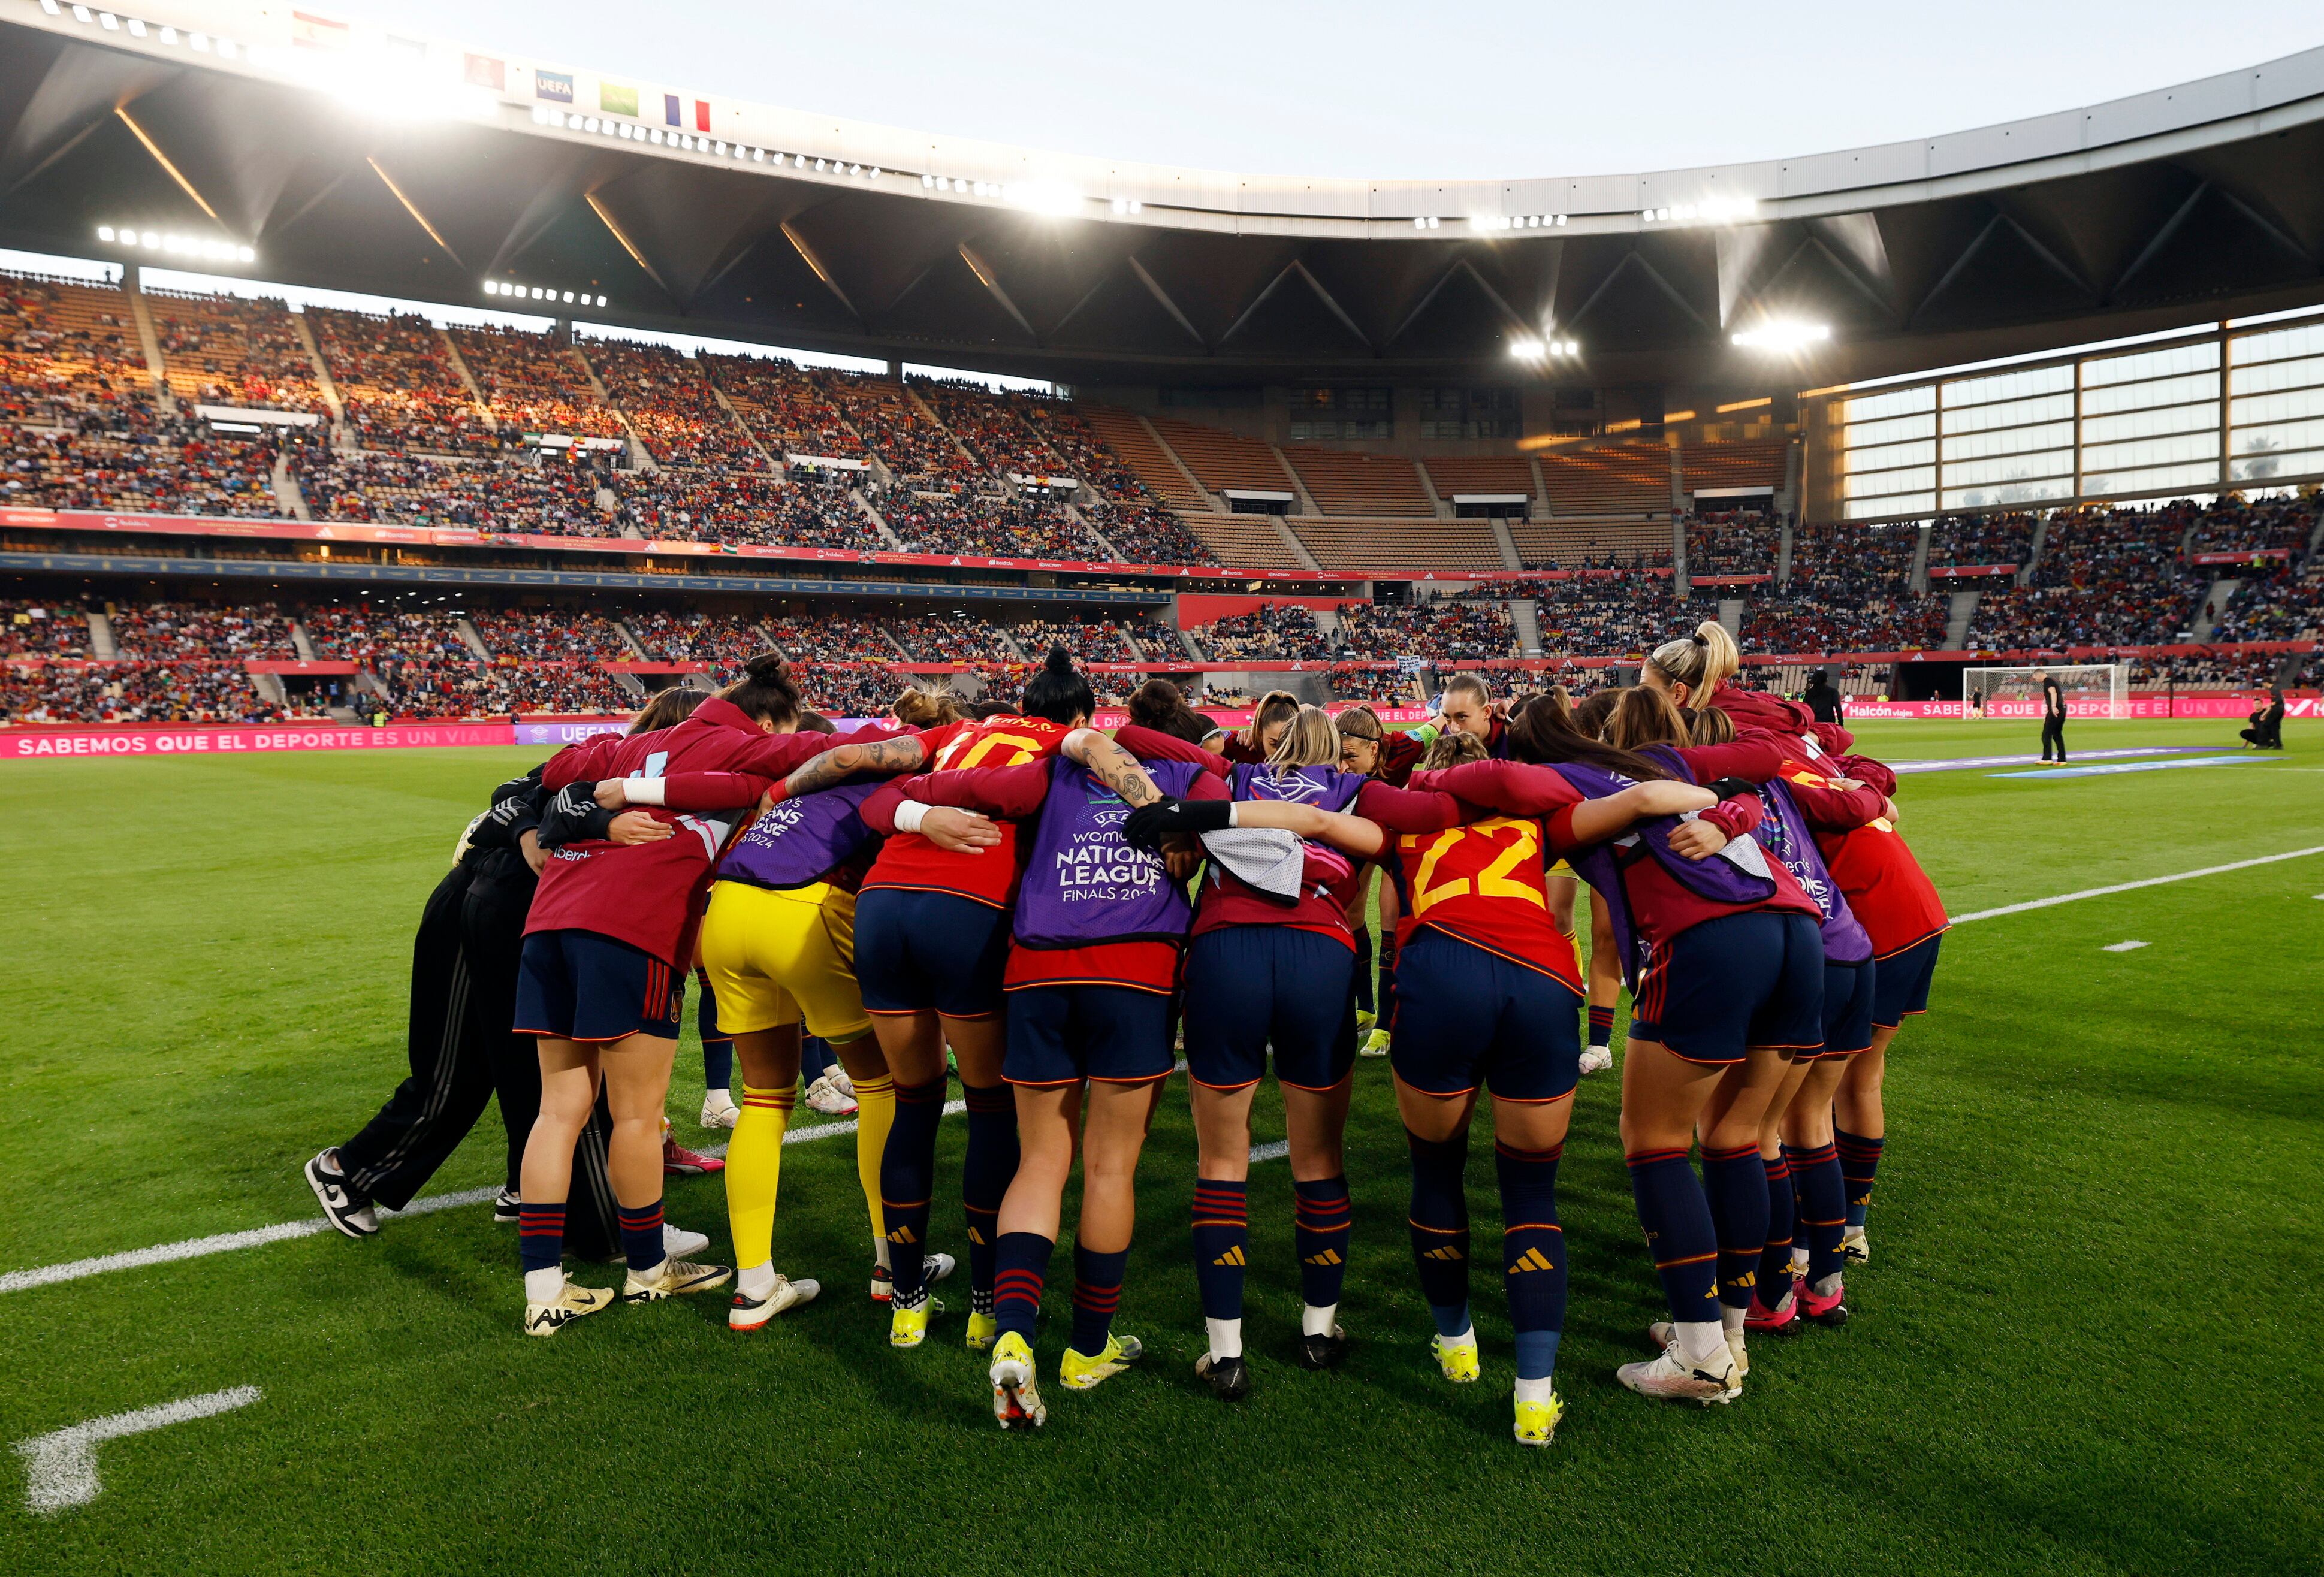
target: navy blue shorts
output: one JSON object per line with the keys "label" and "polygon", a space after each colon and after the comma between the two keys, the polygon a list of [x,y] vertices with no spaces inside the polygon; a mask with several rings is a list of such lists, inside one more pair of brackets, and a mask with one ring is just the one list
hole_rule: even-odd
{"label": "navy blue shorts", "polygon": [[857,896],[853,925],[854,968],[865,1011],[874,1015],[897,1015],[927,1011],[961,1019],[988,1017],[1003,1011],[1001,983],[1010,940],[1011,911],[954,894],[899,888],[872,888]]}
{"label": "navy blue shorts", "polygon": [[676,1039],[679,1033],[684,998],[683,975],[675,975],[669,964],[628,944],[586,930],[562,929],[528,934],[521,950],[515,1001],[513,1031],[586,1042],[610,1042],[638,1033]]}
{"label": "navy blue shorts", "polygon": [[1401,983],[1390,1044],[1391,1066],[1403,1083],[1433,1096],[1459,1096],[1483,1085],[1496,1100],[1548,1102],[1570,1095],[1578,1082],[1580,993],[1561,980],[1447,934],[1431,925],[1417,928],[1398,960]]}
{"label": "navy blue shorts", "polygon": [[1002,1075],[1011,1084],[1055,1087],[1089,1080],[1111,1083],[1140,1083],[1164,1077],[1172,1070],[1171,997],[1165,993],[1110,985],[1070,984],[1020,987],[1008,992],[1007,1040]]}
{"label": "navy blue shorts", "polygon": [[1634,1038],[1659,1043],[1685,1061],[1715,1065],[1737,1064],[1754,1047],[1817,1048],[1822,1045],[1823,954],[1818,923],[1809,916],[1756,910],[1706,920],[1652,946],[1638,985],[1629,1032]]}
{"label": "navy blue shorts", "polygon": [[1229,926],[1194,937],[1188,949],[1185,977],[1184,1039],[1191,1080],[1209,1087],[1235,1091],[1255,1084],[1266,1074],[1270,1042],[1277,1083],[1301,1089],[1329,1090],[1349,1075],[1355,1056],[1355,1010],[1351,991],[1355,958],[1351,945],[1333,936],[1281,925]]}
{"label": "navy blue shorts", "polygon": [[1871,1040],[1874,1005],[1879,965],[1870,961],[1856,964],[1837,964],[1827,960],[1824,970],[1821,1056],[1844,1056],[1868,1049]]}
{"label": "navy blue shorts", "polygon": [[1877,1028],[1895,1028],[1901,1025],[1903,1017],[1925,1013],[1942,936],[1939,932],[1901,952],[1879,960],[1871,1022]]}

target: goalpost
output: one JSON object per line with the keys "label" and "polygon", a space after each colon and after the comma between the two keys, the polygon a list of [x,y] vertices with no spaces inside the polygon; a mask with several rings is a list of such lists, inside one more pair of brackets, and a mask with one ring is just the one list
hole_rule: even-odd
{"label": "goalpost", "polygon": [[2004,667],[1969,666],[1963,670],[1962,718],[2036,719],[2042,715],[2040,688],[2033,675],[2044,672],[2063,688],[2069,718],[2126,718],[2129,664],[2060,664]]}

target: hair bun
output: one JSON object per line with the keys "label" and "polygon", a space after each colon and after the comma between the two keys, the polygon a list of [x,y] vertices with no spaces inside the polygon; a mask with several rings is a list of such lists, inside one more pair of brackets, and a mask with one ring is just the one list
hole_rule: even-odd
{"label": "hair bun", "polygon": [[1061,645],[1053,645],[1048,650],[1043,666],[1047,672],[1057,674],[1069,674],[1074,671],[1074,660],[1070,652]]}
{"label": "hair bun", "polygon": [[745,670],[752,679],[763,681],[776,680],[787,677],[788,666],[786,659],[778,652],[765,652],[752,658],[745,664]]}

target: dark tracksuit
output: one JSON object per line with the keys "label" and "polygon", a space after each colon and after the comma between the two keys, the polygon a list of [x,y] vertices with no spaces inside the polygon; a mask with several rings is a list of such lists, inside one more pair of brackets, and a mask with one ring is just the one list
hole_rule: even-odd
{"label": "dark tracksuit", "polygon": [[[538,823],[538,776],[503,786],[494,795],[495,807],[521,798],[516,812],[478,824],[468,852],[430,894],[415,939],[407,1045],[410,1074],[360,1133],[338,1147],[338,1159],[353,1193],[393,1210],[407,1204],[479,1121],[487,1100],[497,1094],[506,1142],[506,1185],[516,1189],[523,1148],[539,1109],[540,1088],[536,1039],[512,1032],[522,932],[537,881],[517,844],[523,831]],[[610,1117],[602,1093],[576,1146],[566,1236],[567,1250],[582,1259],[608,1258],[618,1247],[616,1208],[605,1164]]]}
{"label": "dark tracksuit", "polygon": [[2053,679],[2044,679],[2043,687],[2043,720],[2042,733],[2042,759],[2046,761],[2052,759],[2052,752],[2054,746],[2056,761],[2062,762],[2067,759],[2062,730],[2066,716],[2066,707],[2061,688]]}

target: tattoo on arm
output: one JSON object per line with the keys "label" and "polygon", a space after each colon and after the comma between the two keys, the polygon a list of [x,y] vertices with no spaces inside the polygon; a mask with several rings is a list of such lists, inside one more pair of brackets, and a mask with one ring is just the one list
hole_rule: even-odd
{"label": "tattoo on arm", "polygon": [[899,737],[862,744],[844,744],[823,752],[795,770],[784,781],[785,797],[795,798],[835,787],[856,771],[896,772],[916,770],[925,764],[926,752],[918,738]]}
{"label": "tattoo on arm", "polygon": [[1135,809],[1156,802],[1162,798],[1159,789],[1135,758],[1112,740],[1094,734],[1087,748],[1088,759],[1084,764],[1129,806]]}

